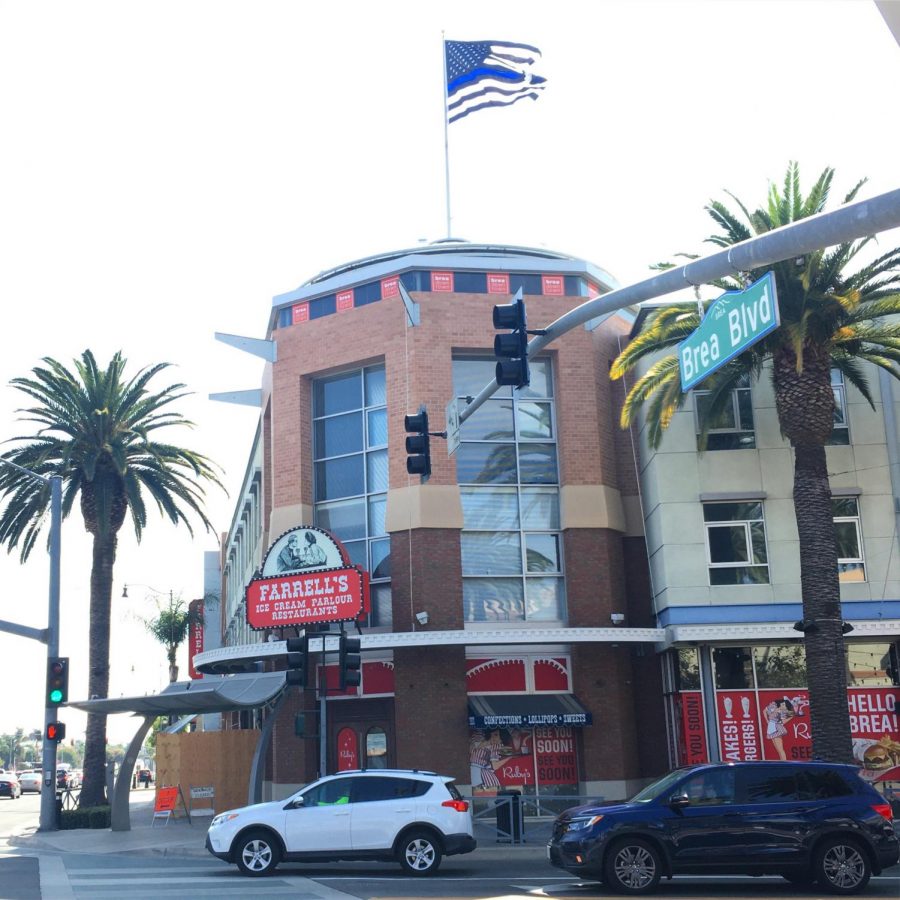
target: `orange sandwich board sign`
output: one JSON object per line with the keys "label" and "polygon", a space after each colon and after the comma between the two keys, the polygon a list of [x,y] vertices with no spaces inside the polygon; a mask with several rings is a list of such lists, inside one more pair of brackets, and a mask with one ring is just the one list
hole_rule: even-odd
{"label": "orange sandwich board sign", "polygon": [[370,608],[368,572],[351,562],[343,545],[328,532],[312,526],[300,526],[281,535],[269,548],[261,569],[248,584],[245,593],[247,622],[252,629],[263,630],[292,625],[303,626],[315,623],[354,621],[367,614]]}
{"label": "orange sandwich board sign", "polygon": [[171,816],[177,814],[177,804],[180,799],[184,813],[190,823],[190,816],[180,785],[164,786],[157,789],[154,808],[154,813],[152,825],[156,824],[157,819],[164,818],[166,826]]}

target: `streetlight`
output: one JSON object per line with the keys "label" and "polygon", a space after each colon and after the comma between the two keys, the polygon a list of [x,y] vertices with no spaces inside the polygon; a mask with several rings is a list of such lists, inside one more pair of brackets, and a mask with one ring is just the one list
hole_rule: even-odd
{"label": "streetlight", "polygon": [[[49,579],[48,624],[46,629],[41,630],[0,620],[0,630],[44,642],[47,646],[47,660],[59,656],[59,625],[62,479],[60,475],[43,476],[1,457],[0,462],[7,465],[50,487],[50,523],[49,546],[50,568]],[[45,706],[43,738],[43,788],[41,792],[39,827],[40,831],[52,831],[58,828],[56,809],[56,773],[57,743],[48,738],[47,726],[56,721],[57,709],[51,706]]]}

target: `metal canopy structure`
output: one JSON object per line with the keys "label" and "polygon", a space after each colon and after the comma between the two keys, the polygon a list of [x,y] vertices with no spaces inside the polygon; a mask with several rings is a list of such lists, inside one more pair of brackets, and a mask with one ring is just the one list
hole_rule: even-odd
{"label": "metal canopy structure", "polygon": [[277,711],[285,697],[285,672],[232,675],[214,679],[172,683],[157,695],[72,701],[66,705],[86,712],[106,715],[128,713],[143,717],[143,721],[130,743],[115,783],[111,804],[111,827],[113,831],[130,831],[129,795],[132,771],[144,740],[154,720],[160,716],[182,716],[257,708],[274,702],[275,706],[262,729],[253,758],[247,803],[261,802],[262,762],[271,734]]}

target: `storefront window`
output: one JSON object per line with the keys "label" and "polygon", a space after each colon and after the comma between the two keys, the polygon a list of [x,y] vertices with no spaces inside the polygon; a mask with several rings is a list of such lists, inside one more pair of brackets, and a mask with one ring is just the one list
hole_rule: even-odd
{"label": "storefront window", "polygon": [[897,660],[897,648],[888,643],[853,643],[846,644],[847,674],[848,686],[890,686],[899,684]]}
{"label": "storefront window", "polygon": [[748,647],[722,647],[713,649],[713,663],[716,688],[729,690],[753,688],[752,658]]}
{"label": "storefront window", "polygon": [[470,732],[470,774],[474,796],[492,796],[502,789],[515,789],[524,794],[544,796],[577,794],[578,774],[575,728],[567,727],[549,727],[519,728],[475,729]]}
{"label": "storefront window", "polygon": [[806,687],[807,679],[804,646],[798,645],[773,645],[757,646],[753,648],[753,655],[756,671],[757,687],[762,688],[781,688]]}
{"label": "storefront window", "polygon": [[383,728],[377,727],[370,728],[366,734],[366,767],[373,769],[387,768],[387,741],[386,734]]}
{"label": "storefront window", "polygon": [[699,652],[697,648],[679,648],[677,653],[676,689],[680,691],[687,690],[697,690],[701,688]]}

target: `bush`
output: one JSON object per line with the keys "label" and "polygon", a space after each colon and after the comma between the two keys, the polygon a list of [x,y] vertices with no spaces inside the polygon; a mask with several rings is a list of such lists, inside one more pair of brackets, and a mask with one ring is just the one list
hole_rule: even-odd
{"label": "bush", "polygon": [[110,815],[110,806],[89,807],[72,810],[62,810],[60,814],[60,830],[82,829],[87,828],[97,829],[110,827],[111,820]]}

